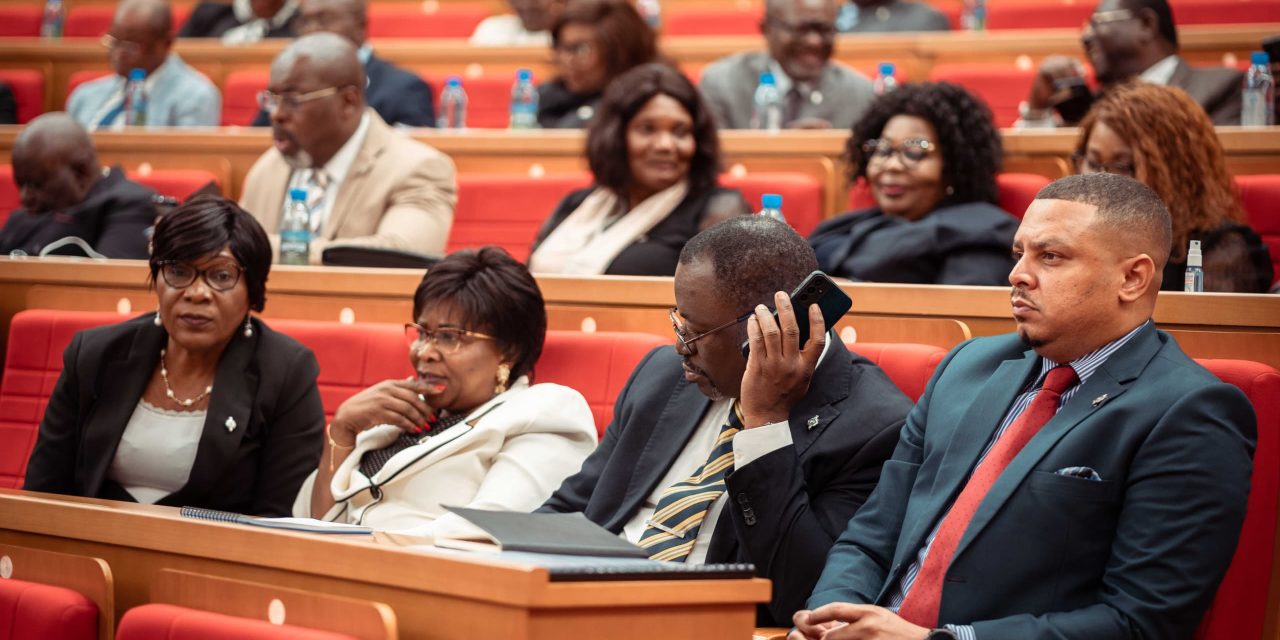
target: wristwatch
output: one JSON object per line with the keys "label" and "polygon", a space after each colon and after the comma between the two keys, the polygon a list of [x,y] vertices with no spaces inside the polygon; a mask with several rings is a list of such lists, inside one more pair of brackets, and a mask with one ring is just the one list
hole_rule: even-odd
{"label": "wristwatch", "polygon": [[948,629],[944,628],[932,629],[925,638],[925,640],[958,640],[957,635]]}

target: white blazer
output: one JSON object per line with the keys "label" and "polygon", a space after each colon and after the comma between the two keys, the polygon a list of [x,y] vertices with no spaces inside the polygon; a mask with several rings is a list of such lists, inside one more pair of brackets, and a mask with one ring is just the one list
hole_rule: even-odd
{"label": "white blazer", "polygon": [[[594,450],[598,438],[589,404],[578,391],[556,384],[545,383],[530,386],[526,377],[519,378],[512,387],[474,410],[466,419],[423,442],[395,454],[371,479],[360,472],[359,461],[365,452],[388,446],[398,438],[402,430],[392,425],[379,425],[358,434],[354,450],[335,471],[330,489],[337,503],[323,516],[324,520],[362,524],[378,530],[432,536],[439,532],[464,533],[473,530],[464,520],[442,508],[444,504],[496,510],[531,511],[541,505],[566,477],[577,472],[585,458]],[[303,484],[292,509],[295,516],[310,516],[310,501],[316,475],[314,471]]]}

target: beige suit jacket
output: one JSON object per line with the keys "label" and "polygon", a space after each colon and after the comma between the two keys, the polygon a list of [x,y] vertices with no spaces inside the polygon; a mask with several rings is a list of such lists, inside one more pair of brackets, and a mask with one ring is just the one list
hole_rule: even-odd
{"label": "beige suit jacket", "polygon": [[[452,221],[457,196],[454,164],[450,158],[437,150],[393,130],[371,109],[371,119],[365,141],[342,183],[320,237],[312,240],[311,262],[319,265],[323,249],[330,244],[371,246],[443,255]],[[278,150],[272,148],[260,157],[247,174],[240,204],[256,218],[270,236],[274,252],[278,252],[279,231],[287,185],[293,170]]]}

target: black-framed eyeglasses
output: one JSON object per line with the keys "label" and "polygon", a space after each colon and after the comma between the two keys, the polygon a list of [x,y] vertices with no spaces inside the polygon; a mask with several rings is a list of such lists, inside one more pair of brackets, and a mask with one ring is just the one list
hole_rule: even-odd
{"label": "black-framed eyeglasses", "polygon": [[412,352],[425,347],[428,343],[432,343],[439,352],[446,355],[451,355],[457,353],[463,345],[473,340],[494,340],[493,336],[468,330],[446,327],[430,330],[415,323],[404,323],[404,330],[406,343]]}
{"label": "black-framed eyeglasses", "polygon": [[256,96],[258,104],[264,111],[270,113],[282,107],[290,110],[294,110],[306,103],[336,94],[342,87],[332,86],[304,93],[292,92],[275,93],[268,90],[262,90]]}
{"label": "black-framed eyeglasses", "polygon": [[1129,9],[1117,9],[1113,10],[1094,12],[1084,24],[1096,30],[1100,26],[1132,19],[1135,17],[1135,13]]}
{"label": "black-framed eyeglasses", "polygon": [[120,39],[108,34],[104,34],[100,39],[100,44],[105,48],[109,50],[118,50],[128,55],[137,55],[142,49],[142,45],[129,41]]}
{"label": "black-framed eyeglasses", "polygon": [[1105,163],[1089,158],[1087,154],[1077,152],[1072,155],[1072,160],[1077,173],[1082,174],[1107,173],[1129,177],[1135,177],[1136,167],[1130,162],[1119,162]]}
{"label": "black-framed eyeglasses", "polygon": [[834,23],[811,21],[792,23],[776,18],[766,18],[766,24],[771,24],[795,37],[802,37],[810,33],[816,34],[823,40],[833,40],[838,32]]}
{"label": "black-framed eyeglasses", "polygon": [[883,162],[887,160],[896,153],[904,164],[914,165],[922,161],[932,154],[937,151],[937,146],[928,140],[919,138],[905,140],[899,145],[894,145],[886,139],[868,139],[860,146],[865,157],[870,161]]}
{"label": "black-framed eyeglasses", "polygon": [[160,263],[159,271],[164,281],[171,287],[181,289],[191,286],[198,277],[203,278],[206,284],[212,289],[220,292],[227,291],[235,287],[238,283],[244,269],[237,264],[228,262],[220,262],[204,269],[198,269],[189,263],[181,261],[168,261]]}
{"label": "black-framed eyeglasses", "polygon": [[583,42],[563,43],[559,43],[554,46],[554,54],[558,56],[563,56],[572,59],[584,59],[592,55],[595,51],[595,47],[591,42],[581,41]]}
{"label": "black-framed eyeglasses", "polygon": [[684,349],[691,355],[696,353],[696,341],[700,340],[717,332],[745,321],[753,315],[754,310],[749,311],[738,317],[709,330],[692,337],[686,337],[686,330],[684,320],[676,308],[672,306],[669,310],[669,317],[672,323],[674,333]]}

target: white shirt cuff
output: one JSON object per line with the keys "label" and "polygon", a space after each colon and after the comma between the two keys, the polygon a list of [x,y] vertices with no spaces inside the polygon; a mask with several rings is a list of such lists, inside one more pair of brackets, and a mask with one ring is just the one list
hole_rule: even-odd
{"label": "white shirt cuff", "polygon": [[733,436],[734,469],[739,469],[767,454],[787,446],[791,446],[793,442],[788,422],[784,421],[765,425],[751,429],[744,429]]}

